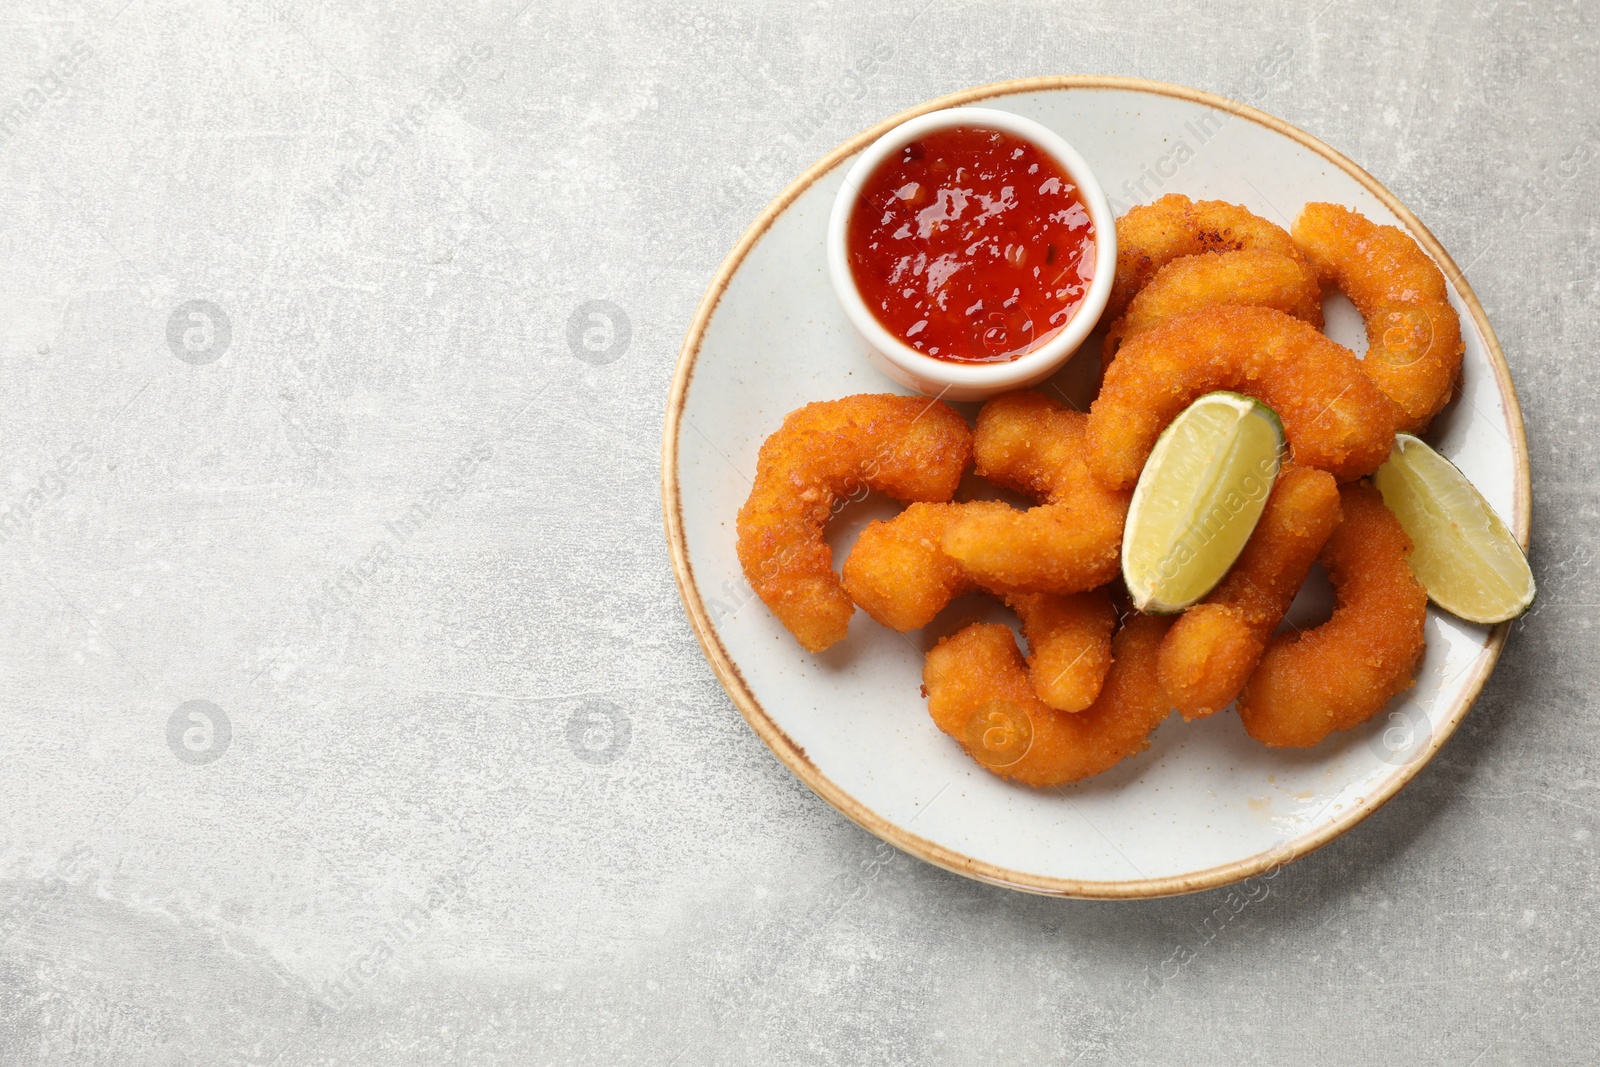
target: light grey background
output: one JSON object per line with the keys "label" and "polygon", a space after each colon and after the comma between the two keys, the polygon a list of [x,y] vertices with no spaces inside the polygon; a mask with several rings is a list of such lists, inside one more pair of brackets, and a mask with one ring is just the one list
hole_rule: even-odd
{"label": "light grey background", "polygon": [[[1595,425],[1597,12],[1591,4],[1317,2],[1289,16],[1245,5],[759,2],[707,5],[415,0],[253,3],[69,0],[8,6],[0,16],[0,443],[0,759],[0,1064],[717,1063],[1590,1063],[1597,989],[1595,553],[1600,454]],[[1050,73],[1128,73],[1244,96],[1349,153],[1414,208],[1466,270],[1505,346],[1527,415],[1535,484],[1534,564],[1544,590],[1462,730],[1402,795],[1352,834],[1251,889],[1129,905],[1038,899],[970,882],[880,846],[793,780],[740,720],[702,659],[679,605],[666,557],[658,497],[658,436],[678,343],[719,259],[765,202],[811,161],[860,128],[931,96],[1001,78]],[[1252,76],[1257,58],[1289,49],[1273,78]],[[852,74],[884,44],[891,58]]]}

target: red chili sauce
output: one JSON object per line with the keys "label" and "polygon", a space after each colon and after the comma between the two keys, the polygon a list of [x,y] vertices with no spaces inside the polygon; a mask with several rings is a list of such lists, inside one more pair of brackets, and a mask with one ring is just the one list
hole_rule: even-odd
{"label": "red chili sauce", "polygon": [[853,277],[868,307],[888,332],[925,354],[953,362],[1007,362],[1046,343],[1065,327],[1087,294],[1095,269],[1094,226],[1073,182],[1061,166],[1031,143],[1003,132],[978,128],[954,128],[928,133],[883,162],[866,181],[848,227],[847,252]]}

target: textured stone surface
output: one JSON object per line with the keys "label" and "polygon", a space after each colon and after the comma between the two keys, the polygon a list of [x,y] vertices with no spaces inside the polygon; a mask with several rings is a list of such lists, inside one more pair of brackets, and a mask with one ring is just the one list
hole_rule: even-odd
{"label": "textured stone surface", "polygon": [[[1448,0],[1402,6],[1334,1],[1281,16],[1236,1],[1187,5],[763,2],[700,6],[504,0],[229,4],[157,0],[31,0],[0,20],[0,391],[0,506],[12,509],[0,543],[0,806],[0,1062],[11,1064],[860,1063],[1586,1063],[1595,1036],[1597,883],[1596,534],[1600,455],[1591,349],[1597,332],[1597,13],[1591,5]],[[1536,486],[1534,560],[1544,591],[1463,729],[1402,795],[1353,834],[1287,869],[1237,912],[1226,893],[1122,905],[1033,898],[972,883],[881,847],[794,781],[738,718],[696,648],[667,567],[656,484],[659,429],[678,342],[718,260],[765,201],[810,161],[867,124],[936,94],[1014,76],[1073,72],[1136,74],[1243,96],[1348,152],[1415,209],[1465,269],[1499,331],[1525,404]],[[1258,56],[1288,51],[1271,79],[1251,74]]]}

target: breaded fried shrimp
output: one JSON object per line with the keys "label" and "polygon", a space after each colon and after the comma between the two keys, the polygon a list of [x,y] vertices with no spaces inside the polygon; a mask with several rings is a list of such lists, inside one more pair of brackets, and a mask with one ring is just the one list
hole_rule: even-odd
{"label": "breaded fried shrimp", "polygon": [[841,571],[844,588],[856,604],[881,624],[902,633],[926,627],[953,600],[980,587],[965,569],[942,550],[944,532],[961,515],[990,509],[1010,511],[1009,506],[995,500],[963,503],[913,503],[893,519],[869,522],[846,558]]}
{"label": "breaded fried shrimp", "polygon": [[1377,491],[1363,482],[1340,488],[1343,517],[1319,556],[1337,597],[1333,616],[1325,623],[1301,634],[1275,636],[1238,700],[1239,714],[1249,735],[1269,746],[1307,747],[1322,741],[1330,732],[1352,728],[1375,716],[1396,695],[1411,687],[1425,645],[1424,630],[1427,596],[1406,562],[1413,545]]}
{"label": "breaded fried shrimp", "polygon": [[1108,489],[1092,476],[1084,460],[1085,415],[1068,410],[1038,393],[1024,391],[997,396],[982,408],[973,440],[978,473],[992,482],[1040,500],[1041,506],[1026,510],[969,512],[951,525],[944,538],[944,550],[989,589],[1067,594],[1095,588],[1115,578],[1120,564],[1120,542],[1132,492]]}
{"label": "breaded fried shrimp", "polygon": [[1117,617],[1107,590],[1101,589],[1066,595],[1038,593],[1014,594],[1004,600],[1019,616],[1028,645],[1027,664],[1033,690],[1042,702],[1059,711],[1078,712],[1092,706],[1102,689],[1112,663],[1112,643]]}
{"label": "breaded fried shrimp", "polygon": [[[845,590],[873,619],[902,633],[927,626],[952,599],[984,587],[944,552],[940,544],[944,531],[960,514],[995,510],[1012,511],[1001,502],[979,501],[959,504],[914,503],[894,519],[868,524],[844,562],[842,577]],[[1077,712],[1090,705],[1098,695],[1108,669],[1115,613],[1107,593],[1100,590],[1069,595],[1019,594],[1001,597],[1021,618],[1028,647],[1029,672],[1038,698],[1060,711]]]}
{"label": "breaded fried shrimp", "polygon": [[1237,305],[1275,308],[1320,329],[1323,324],[1321,289],[1316,276],[1304,261],[1265,249],[1246,249],[1238,251],[1180,257],[1163,266],[1134,297],[1124,314],[1110,326],[1102,350],[1104,362],[1108,363],[1125,340],[1179,315],[1215,305]]}
{"label": "breaded fried shrimp", "polygon": [[1234,700],[1256,667],[1277,625],[1287,610],[1341,516],[1337,484],[1329,473],[1305,467],[1288,467],[1280,473],[1260,519],[1247,544],[1221,584],[1201,602],[1186,610],[1163,641],[1158,662],[1160,681],[1177,710],[1188,720],[1213,714]]}
{"label": "breaded fried shrimp", "polygon": [[840,585],[823,532],[841,497],[868,487],[905,501],[949,501],[971,459],[971,433],[966,423],[953,409],[933,399],[883,394],[865,394],[809,404],[791,413],[761,447],[752,492],[738,514],[738,553],[744,574],[759,597],[807,650],[817,653],[845,637],[854,606]]}
{"label": "breaded fried shrimp", "polygon": [[1113,288],[1104,316],[1110,322],[1120,317],[1135,297],[1165,265],[1180,257],[1251,249],[1271,251],[1303,263],[1304,256],[1286,230],[1238,205],[1220,201],[1193,201],[1179,194],[1167,194],[1151,204],[1134,207],[1117,220],[1118,257]]}
{"label": "breaded fried shrimp", "polygon": [[930,714],[937,726],[993,774],[1035,787],[1057,786],[1098,774],[1148,747],[1148,737],[1171,710],[1155,674],[1155,658],[1170,620],[1152,616],[1130,615],[1112,641],[1113,662],[1099,696],[1090,707],[1073,715],[1055,711],[1036,698],[1010,630],[1001,625],[975,624],[940,642],[927,656],[923,676]]}
{"label": "breaded fried shrimp", "polygon": [[1451,398],[1459,375],[1464,349],[1459,317],[1449,301],[1445,277],[1440,269],[1407,233],[1397,227],[1378,225],[1353,210],[1327,203],[1308,203],[1293,226],[1293,236],[1324,283],[1341,289],[1364,317],[1369,346],[1361,365],[1382,391],[1399,405],[1405,415],[1398,430],[1419,433]]}
{"label": "breaded fried shrimp", "polygon": [[1400,412],[1363,372],[1357,357],[1306,323],[1270,308],[1217,306],[1176,317],[1125,342],[1109,369],[1087,421],[1085,438],[1088,467],[1109,487],[1130,487],[1136,481],[1161,431],[1192,401],[1212,390],[1235,390],[1264,402],[1281,418],[1295,463],[1326,470],[1342,481],[1372,472],[1388,457]]}

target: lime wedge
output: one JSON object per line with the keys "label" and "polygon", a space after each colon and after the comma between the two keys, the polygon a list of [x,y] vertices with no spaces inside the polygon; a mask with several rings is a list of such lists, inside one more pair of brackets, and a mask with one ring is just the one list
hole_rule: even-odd
{"label": "lime wedge", "polygon": [[1458,468],[1419,439],[1408,434],[1399,434],[1389,458],[1372,477],[1377,488],[1416,546],[1410,558],[1411,569],[1436,605],[1467,621],[1488,624],[1503,622],[1524,614],[1536,598],[1535,582],[1527,559],[1505,524]]}
{"label": "lime wedge", "polygon": [[1284,441],[1282,425],[1275,412],[1255,399],[1231,392],[1216,392],[1200,397],[1172,422],[1157,441],[1143,469],[1132,499],[1122,545],[1123,576],[1138,610],[1159,613],[1177,612],[1204,597],[1226,575],[1258,522],[1279,470]]}

